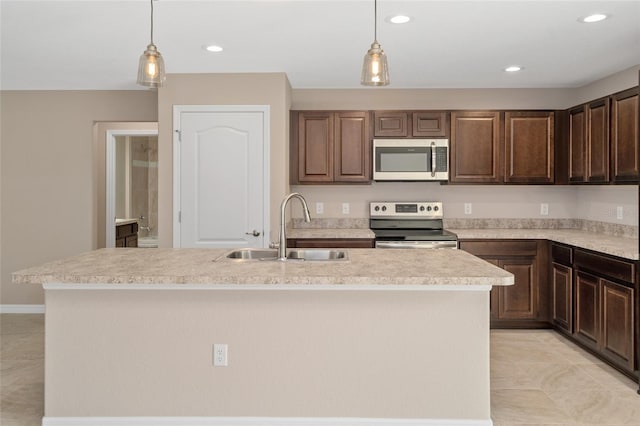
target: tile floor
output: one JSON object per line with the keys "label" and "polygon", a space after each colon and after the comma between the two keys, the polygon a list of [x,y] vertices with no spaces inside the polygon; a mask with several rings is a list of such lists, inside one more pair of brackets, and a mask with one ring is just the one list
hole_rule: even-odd
{"label": "tile floor", "polygon": [[[636,392],[638,387],[636,383],[612,369],[553,331],[547,330],[494,330],[491,334],[491,357],[492,415],[495,426],[536,425],[591,425],[606,426],[629,425],[640,426],[640,396]],[[40,426],[44,408],[43,396],[44,386],[44,317],[39,315],[2,314],[0,318],[0,426]]]}

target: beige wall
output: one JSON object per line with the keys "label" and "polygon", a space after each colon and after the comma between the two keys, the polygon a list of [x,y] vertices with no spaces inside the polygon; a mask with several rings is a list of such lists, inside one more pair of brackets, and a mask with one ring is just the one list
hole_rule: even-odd
{"label": "beige wall", "polygon": [[1,113],[1,141],[2,161],[1,198],[2,206],[0,224],[2,231],[0,304],[43,304],[43,290],[37,285],[12,285],[9,277],[13,271],[96,248],[96,198],[93,127],[95,121],[157,121],[157,98],[155,92],[145,91],[5,91],[0,93]]}
{"label": "beige wall", "polygon": [[[285,74],[170,74],[166,86],[157,93],[150,91],[43,91],[1,92],[1,184],[0,304],[42,304],[42,290],[33,286],[17,286],[10,284],[10,272],[98,247],[104,219],[104,152],[92,148],[92,126],[95,121],[160,121],[159,173],[159,223],[161,246],[170,247],[172,238],[172,164],[171,132],[173,104],[262,104],[271,106],[271,241],[276,239],[279,201],[289,190],[288,166],[289,106],[293,109],[492,108],[565,108],[637,85],[639,65],[583,87],[575,89],[445,89],[403,90],[387,88],[344,90],[291,89]],[[637,192],[630,188],[574,191],[556,187],[529,188],[532,196],[519,203],[509,203],[512,193],[520,190],[493,186],[486,190],[476,187],[442,186],[431,184],[373,186],[321,187],[295,186],[312,200],[328,202],[324,217],[341,216],[341,201],[362,200],[361,204],[352,206],[352,213],[364,218],[366,200],[417,197],[426,199],[447,198],[450,202],[447,211],[461,218],[463,202],[474,202],[474,212],[482,217],[500,214],[504,217],[538,216],[540,202],[549,202],[549,217],[571,215],[580,206],[589,206],[603,195],[612,204],[623,205],[625,209],[623,224],[637,224]],[[610,207],[601,205],[574,214],[593,220],[610,220]]]}
{"label": "beige wall", "polygon": [[291,89],[285,73],[268,73],[264,74],[172,74],[167,77],[166,85],[158,91],[159,127],[159,167],[161,171],[159,179],[159,247],[172,247],[173,229],[173,184],[172,177],[173,109],[173,105],[270,105],[270,162],[271,178],[270,205],[271,241],[277,233],[278,218],[276,214],[279,203],[288,190],[288,139],[289,93]]}
{"label": "beige wall", "polygon": [[[489,420],[489,300],[487,291],[372,291],[112,290],[48,290],[47,295],[46,364],[45,381],[45,415],[53,417],[92,416],[164,416],[333,417],[457,419]],[[228,344],[228,367],[212,366],[212,346],[216,343]]]}

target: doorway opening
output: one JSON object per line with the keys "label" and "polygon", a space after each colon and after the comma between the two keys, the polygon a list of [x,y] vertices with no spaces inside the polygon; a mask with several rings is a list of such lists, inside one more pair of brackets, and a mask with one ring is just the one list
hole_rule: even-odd
{"label": "doorway opening", "polygon": [[137,232],[129,238],[133,240],[139,237],[143,239],[138,247],[158,247],[158,239],[162,232],[158,224],[158,179],[160,170],[158,166],[158,122],[95,122],[94,127],[94,135],[95,195],[94,199],[95,225],[94,248],[115,247],[117,218],[122,226],[125,218],[124,224],[136,223]]}
{"label": "doorway opening", "polygon": [[115,212],[116,224],[136,220],[138,225],[138,231],[137,246],[144,248],[158,248],[158,135],[117,135],[115,139]]}

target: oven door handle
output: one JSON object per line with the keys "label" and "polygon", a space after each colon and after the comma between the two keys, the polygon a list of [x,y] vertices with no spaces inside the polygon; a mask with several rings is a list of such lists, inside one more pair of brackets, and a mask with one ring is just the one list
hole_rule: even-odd
{"label": "oven door handle", "polygon": [[375,248],[388,248],[395,249],[400,248],[407,249],[405,248],[424,249],[449,248],[456,249],[459,247],[457,241],[375,241]]}

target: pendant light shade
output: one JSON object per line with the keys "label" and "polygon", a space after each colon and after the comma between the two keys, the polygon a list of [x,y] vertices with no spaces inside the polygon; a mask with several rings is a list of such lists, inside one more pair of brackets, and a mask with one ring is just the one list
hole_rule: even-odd
{"label": "pendant light shade", "polygon": [[166,78],[164,64],[162,56],[153,42],[153,0],[151,0],[151,41],[144,52],[140,57],[137,81],[137,84],[154,88],[163,86]]}
{"label": "pendant light shade", "polygon": [[385,54],[377,40],[377,0],[374,0],[374,40],[364,59],[361,78],[361,84],[368,86],[384,86],[389,85],[390,82],[387,58]]}

